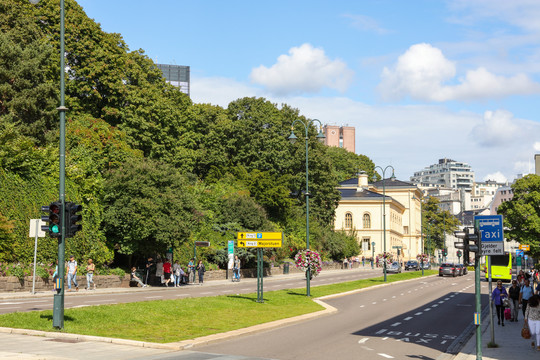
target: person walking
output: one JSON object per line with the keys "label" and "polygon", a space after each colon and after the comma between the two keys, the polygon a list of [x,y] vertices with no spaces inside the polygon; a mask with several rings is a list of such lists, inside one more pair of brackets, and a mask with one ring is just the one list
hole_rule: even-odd
{"label": "person walking", "polygon": [[522,306],[522,310],[524,317],[525,315],[526,309],[528,304],[528,300],[533,296],[533,289],[531,285],[530,287],[530,282],[528,279],[524,279],[524,284],[521,288],[520,293],[519,302]]}
{"label": "person walking", "polygon": [[521,287],[524,285],[525,275],[523,271],[524,270],[520,270],[516,278],[517,282],[518,282],[518,286]]}
{"label": "person walking", "polygon": [[93,288],[95,291],[96,287],[96,286],[93,280],[93,276],[95,269],[95,263],[94,265],[92,258],[88,259],[88,264],[86,267],[86,272],[87,285],[86,290],[90,290],[90,284],[93,284]]}
{"label": "person walking", "polygon": [[174,279],[173,284],[174,282],[174,287],[179,287],[181,282],[181,272],[184,273],[181,270],[181,267],[177,259],[173,265],[173,271]]}
{"label": "person walking", "polygon": [[164,280],[165,281],[164,286],[168,287],[168,285],[171,281],[171,276],[172,268],[171,264],[167,258],[163,264],[163,268]]}
{"label": "person walking", "polygon": [[77,292],[79,289],[78,284],[76,280],[77,267],[77,263],[74,258],[74,255],[71,255],[67,264],[68,287],[68,291],[71,292],[71,283],[73,282]]}
{"label": "person walking", "polygon": [[56,260],[56,264],[54,272],[52,276],[53,276],[53,292],[56,291],[57,291],[57,287],[58,271],[58,260]]}
{"label": "person walking", "polygon": [[189,262],[187,268],[188,266],[187,272],[188,270],[188,280],[189,282],[194,283],[195,279],[195,267],[194,258],[192,258]]}
{"label": "person walking", "polygon": [[205,267],[202,260],[199,260],[199,262],[197,266],[198,276],[199,280],[199,284],[201,285],[203,284],[205,269]]}
{"label": "person walking", "polygon": [[237,255],[235,255],[235,257],[233,265],[233,280],[240,281],[240,269],[241,263]]}
{"label": "person walking", "polygon": [[517,280],[512,280],[512,286],[508,289],[510,305],[511,313],[511,317],[510,321],[513,322],[517,322],[518,320],[519,308],[519,298],[520,288],[517,284]]}
{"label": "person walking", "polygon": [[493,302],[496,307],[496,312],[498,320],[498,325],[500,325],[504,326],[504,308],[503,300],[508,297],[508,294],[506,290],[502,285],[502,281],[498,280],[497,283],[497,287],[493,290],[492,294],[492,298]]}
{"label": "person walking", "polygon": [[531,346],[536,346],[537,351],[540,351],[540,295],[533,295],[529,300],[527,309],[525,313],[525,324],[528,325],[533,341],[531,342]]}

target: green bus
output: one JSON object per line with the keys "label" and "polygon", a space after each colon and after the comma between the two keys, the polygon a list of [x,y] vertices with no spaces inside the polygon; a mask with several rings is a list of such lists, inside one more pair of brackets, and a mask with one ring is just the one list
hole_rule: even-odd
{"label": "green bus", "polygon": [[[503,255],[494,255],[490,256],[491,266],[491,277],[493,281],[501,280],[510,282],[512,279],[512,253],[506,253]],[[487,267],[485,275],[487,281],[489,274]],[[488,263],[488,256],[486,256],[486,267]]]}

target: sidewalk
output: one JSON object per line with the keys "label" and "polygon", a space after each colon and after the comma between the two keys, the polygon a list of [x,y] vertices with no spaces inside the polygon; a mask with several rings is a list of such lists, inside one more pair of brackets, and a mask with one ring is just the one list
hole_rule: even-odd
{"label": "sidewalk", "polygon": [[[488,348],[487,344],[491,342],[491,334],[489,314],[483,321],[482,330],[482,347],[481,351],[483,360],[504,360],[527,359],[540,359],[540,352],[531,347],[531,339],[526,340],[521,337],[521,330],[523,326],[523,317],[520,309],[519,319],[518,322],[506,322],[504,327],[496,324],[496,315],[494,314],[495,321],[494,326],[494,342],[499,346],[496,348]],[[443,354],[437,360],[476,360],[476,333],[474,333],[470,339],[461,350],[458,355]]]}

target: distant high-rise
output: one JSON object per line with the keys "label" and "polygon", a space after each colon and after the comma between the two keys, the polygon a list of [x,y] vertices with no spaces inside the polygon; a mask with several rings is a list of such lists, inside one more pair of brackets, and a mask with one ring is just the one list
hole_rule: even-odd
{"label": "distant high-rise", "polygon": [[331,146],[343,148],[351,152],[355,153],[355,128],[348,126],[324,125],[323,131],[326,137],[324,142],[326,146]]}
{"label": "distant high-rise", "polygon": [[414,175],[409,179],[415,184],[422,188],[439,187],[443,187],[471,192],[475,180],[475,174],[470,165],[469,164],[445,158],[439,160],[438,164],[434,164],[420,171],[414,173]]}
{"label": "distant high-rise", "polygon": [[175,65],[161,64],[155,64],[162,72],[167,82],[174,86],[179,88],[181,92],[190,95],[190,66]]}
{"label": "distant high-rise", "polygon": [[540,175],[540,154],[535,154],[535,173],[536,175]]}

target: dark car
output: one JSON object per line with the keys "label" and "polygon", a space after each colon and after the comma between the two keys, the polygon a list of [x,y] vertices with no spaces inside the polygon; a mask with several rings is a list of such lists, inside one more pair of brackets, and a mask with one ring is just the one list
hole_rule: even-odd
{"label": "dark car", "polygon": [[418,261],[414,260],[409,260],[405,265],[405,270],[418,270],[420,269],[420,265],[419,265]]}
{"label": "dark car", "polygon": [[429,262],[424,262],[423,265],[419,266],[422,268],[422,266],[424,270],[428,270],[431,269],[431,263]]}
{"label": "dark car", "polygon": [[448,275],[450,275],[454,277],[458,275],[459,273],[459,269],[452,263],[443,263],[439,268],[439,276]]}
{"label": "dark car", "polygon": [[467,267],[462,264],[456,264],[456,266],[460,268],[461,272],[460,275],[467,275],[468,272]]}

